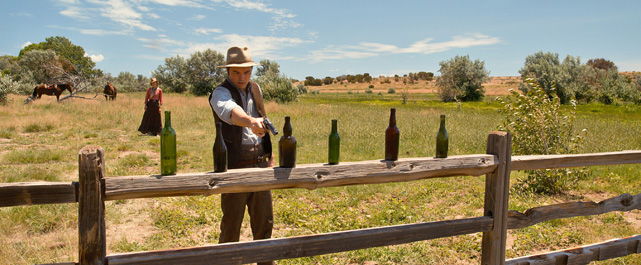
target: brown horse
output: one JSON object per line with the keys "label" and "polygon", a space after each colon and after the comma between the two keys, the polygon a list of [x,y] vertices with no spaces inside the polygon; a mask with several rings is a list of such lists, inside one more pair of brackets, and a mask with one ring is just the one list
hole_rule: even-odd
{"label": "brown horse", "polygon": [[73,89],[71,85],[69,84],[54,84],[52,85],[44,84],[35,87],[32,95],[32,99],[40,99],[43,94],[50,95],[55,95],[58,102],[60,96],[64,90],[69,90],[70,93],[73,93]]}
{"label": "brown horse", "polygon": [[113,86],[109,81],[105,86],[103,92],[104,95],[106,100],[112,99],[110,100],[115,100],[117,95],[117,90],[115,86]]}

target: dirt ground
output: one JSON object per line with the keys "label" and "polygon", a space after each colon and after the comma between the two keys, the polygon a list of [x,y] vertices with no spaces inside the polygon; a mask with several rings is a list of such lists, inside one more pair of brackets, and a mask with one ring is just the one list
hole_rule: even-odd
{"label": "dirt ground", "polygon": [[[356,83],[349,84],[345,81],[342,83],[335,83],[330,85],[316,86],[309,86],[307,90],[318,90],[321,92],[347,92],[351,90],[354,92],[361,91],[361,92],[373,85],[372,91],[376,93],[380,92],[387,93],[388,89],[393,88],[395,89],[397,93],[406,89],[410,93],[437,93],[438,89],[436,86],[435,81],[425,81],[421,80],[411,84],[403,82],[403,77],[399,78],[399,81],[395,81],[393,77],[380,77],[378,78],[373,78],[372,83]],[[517,90],[521,79],[519,76],[504,76],[502,77],[490,77],[489,81],[488,81],[483,84],[486,96],[508,95],[510,89]],[[391,83],[384,83],[387,78]],[[299,83],[303,83],[302,82],[294,83],[295,87]]]}

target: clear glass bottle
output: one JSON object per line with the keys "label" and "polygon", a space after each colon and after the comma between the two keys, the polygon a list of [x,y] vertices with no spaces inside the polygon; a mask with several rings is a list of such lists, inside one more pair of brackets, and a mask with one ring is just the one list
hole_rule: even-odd
{"label": "clear glass bottle", "polygon": [[289,116],[285,116],[285,123],[283,129],[283,136],[280,138],[278,147],[279,151],[279,166],[283,168],[294,168],[296,164],[296,139],[292,135],[292,128]]}
{"label": "clear glass bottle", "polygon": [[174,130],[171,125],[171,111],[165,111],[165,123],[164,127],[161,131],[160,136],[160,155],[161,175],[169,175],[176,174],[177,161],[176,148],[176,134]]}
{"label": "clear glass bottle", "polygon": [[385,160],[393,161],[398,160],[400,132],[396,125],[396,112],[395,108],[391,108],[391,112],[390,116],[389,125],[385,133]]}
{"label": "clear glass bottle", "polygon": [[340,137],[337,131],[337,120],[333,118],[332,123],[332,127],[331,132],[329,136],[328,155],[328,163],[331,165],[335,165],[339,163],[340,147]]}
{"label": "clear glass bottle", "polygon": [[440,126],[439,130],[437,134],[436,145],[436,158],[446,158],[448,154],[448,135],[447,131],[445,127],[445,115],[441,115],[440,118]]}
{"label": "clear glass bottle", "polygon": [[216,136],[214,145],[212,151],[213,152],[214,172],[226,172],[228,168],[227,160],[228,158],[227,148],[223,138],[222,129],[222,122],[216,122]]}

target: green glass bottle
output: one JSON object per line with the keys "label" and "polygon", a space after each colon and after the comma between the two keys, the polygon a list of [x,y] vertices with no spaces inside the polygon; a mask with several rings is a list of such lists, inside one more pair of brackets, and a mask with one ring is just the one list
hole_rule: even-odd
{"label": "green glass bottle", "polygon": [[171,126],[171,111],[165,111],[165,123],[164,127],[161,131],[160,136],[160,155],[161,175],[171,175],[176,173],[176,168],[177,164],[176,159],[176,134],[174,130]]}
{"label": "green glass bottle", "polygon": [[398,160],[400,132],[396,125],[396,119],[395,112],[396,112],[395,108],[391,108],[391,112],[390,116],[389,125],[386,130],[385,137],[385,160],[393,161]]}
{"label": "green glass bottle", "polygon": [[339,163],[340,145],[340,137],[337,131],[337,120],[333,118],[332,123],[332,127],[331,132],[329,136],[328,160],[329,165],[335,165]]}
{"label": "green glass bottle", "polygon": [[292,135],[292,128],[289,116],[285,116],[285,124],[283,128],[283,136],[280,138],[278,147],[279,151],[279,166],[283,168],[294,168],[296,164],[296,139]]}
{"label": "green glass bottle", "polygon": [[226,144],[224,142],[222,131],[222,122],[216,122],[216,136],[214,145],[212,151],[213,149],[214,168],[214,172],[226,172],[228,168],[227,161],[228,156]]}
{"label": "green glass bottle", "polygon": [[446,158],[448,153],[448,135],[447,131],[445,127],[445,115],[441,115],[440,118],[440,126],[439,130],[437,134],[436,145],[436,158]]}

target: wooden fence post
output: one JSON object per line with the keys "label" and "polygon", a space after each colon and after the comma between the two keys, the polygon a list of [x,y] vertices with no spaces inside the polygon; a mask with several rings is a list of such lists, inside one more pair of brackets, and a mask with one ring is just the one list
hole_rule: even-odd
{"label": "wooden fence post", "polygon": [[487,154],[492,154],[497,156],[498,160],[498,166],[495,171],[486,175],[484,215],[493,217],[494,221],[492,230],[483,233],[482,242],[482,264],[486,265],[505,264],[505,258],[507,231],[508,225],[507,221],[510,173],[511,151],[511,135],[506,132],[492,131],[488,137],[487,148]]}
{"label": "wooden fence post", "polygon": [[101,265],[105,264],[106,250],[106,238],[104,193],[104,149],[98,146],[85,146],[79,152],[79,190],[78,195],[79,221],[79,265],[89,264],[96,265]]}

